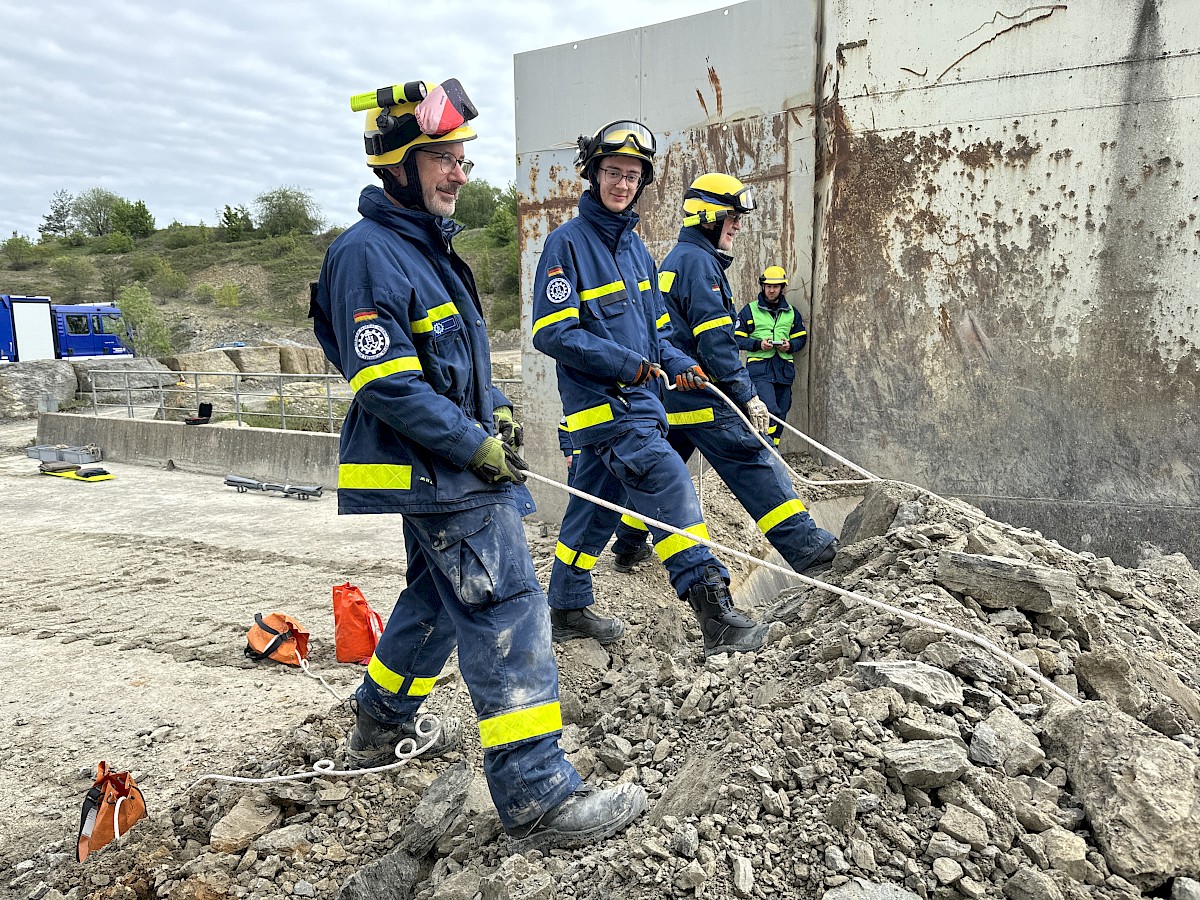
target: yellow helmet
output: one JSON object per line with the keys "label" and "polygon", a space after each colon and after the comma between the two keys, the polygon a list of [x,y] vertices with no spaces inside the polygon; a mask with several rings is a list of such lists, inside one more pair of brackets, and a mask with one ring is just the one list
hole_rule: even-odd
{"label": "yellow helmet", "polygon": [[591,138],[581,134],[577,140],[578,151],[574,162],[583,178],[591,180],[596,161],[606,156],[619,154],[631,156],[643,162],[643,176],[641,188],[653,181],[653,163],[656,150],[656,143],[653,133],[644,125],[635,121],[626,120],[612,122],[598,130]]}
{"label": "yellow helmet", "polygon": [[457,79],[449,79],[440,85],[421,81],[389,86],[351,97],[351,108],[355,111],[366,111],[364,139],[368,167],[377,168],[402,164],[411,150],[417,147],[460,142],[474,139],[478,135],[467,123],[479,114]]}
{"label": "yellow helmet", "polygon": [[764,270],[759,279],[760,285],[776,284],[786,286],[788,283],[786,272],[781,266],[769,266]]}
{"label": "yellow helmet", "polygon": [[685,215],[684,227],[719,222],[731,214],[744,214],[756,208],[752,189],[733,176],[720,173],[707,173],[695,179],[685,193],[683,206]]}

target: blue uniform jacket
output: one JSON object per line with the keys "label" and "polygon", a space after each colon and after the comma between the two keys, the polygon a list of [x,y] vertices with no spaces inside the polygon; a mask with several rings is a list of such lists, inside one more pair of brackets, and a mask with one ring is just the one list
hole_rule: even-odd
{"label": "blue uniform jacket", "polygon": [[[774,309],[768,305],[761,290],[755,301],[743,307],[738,317],[735,332],[739,348],[748,351],[756,351],[760,349],[759,339],[754,338],[755,325],[753,309],[754,305],[778,318],[778,313],[788,305],[785,297],[781,297]],[[792,360],[784,359],[775,351],[770,357],[754,363],[750,374],[755,378],[778,384],[791,385],[795,378],[795,367]],[[807,333],[801,312],[793,306],[794,317],[791,332],[788,336],[791,346],[793,356],[803,349],[807,342]]]}
{"label": "blue uniform jacket", "polygon": [[535,347],[556,360],[559,390],[572,446],[581,447],[608,440],[636,421],[666,424],[660,379],[637,388],[629,387],[643,359],[658,363],[673,377],[696,363],[669,344],[670,325],[658,287],[654,262],[635,231],[637,213],[613,214],[586,191],[579,201],[579,215],[549,233],[536,273],[533,291],[533,340]]}
{"label": "blue uniform jacket", "polygon": [[[734,333],[732,291],[725,273],[732,260],[728,255],[719,253],[709,240],[695,227],[683,227],[676,244],[664,259],[659,276],[659,285],[665,300],[672,327],[670,340],[679,349],[698,360],[704,371],[728,397],[743,406],[757,394],[742,363]],[[686,392],[672,391],[667,393],[665,401],[670,427],[690,427],[737,417],[736,413],[710,390],[697,390]]]}
{"label": "blue uniform jacket", "polygon": [[522,513],[532,511],[532,502],[524,486],[488,484],[465,468],[493,427],[493,408],[511,404],[492,383],[488,340],[473,275],[450,244],[462,227],[451,221],[393,205],[378,186],[368,186],[360,194],[359,211],[363,218],[335,240],[326,254],[311,306],[315,334],[327,356],[352,386],[355,395],[341,430],[338,499],[340,513],[444,512],[504,501],[516,502]]}

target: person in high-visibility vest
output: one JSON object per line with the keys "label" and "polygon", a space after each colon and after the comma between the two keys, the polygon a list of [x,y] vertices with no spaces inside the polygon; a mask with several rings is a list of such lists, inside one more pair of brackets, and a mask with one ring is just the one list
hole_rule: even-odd
{"label": "person in high-visibility vest", "polygon": [[[781,266],[768,266],[759,278],[761,289],[757,299],[745,306],[740,312],[735,330],[738,348],[747,351],[747,370],[758,394],[772,415],[785,420],[792,403],[792,386],[795,379],[794,355],[804,347],[807,341],[807,332],[801,313],[786,301],[787,274]],[[777,447],[782,435],[782,428],[773,421],[768,432]]]}

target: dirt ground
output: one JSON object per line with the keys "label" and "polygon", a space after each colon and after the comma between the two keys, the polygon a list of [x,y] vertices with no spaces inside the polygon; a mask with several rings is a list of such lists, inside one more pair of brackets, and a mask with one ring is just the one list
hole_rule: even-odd
{"label": "dirt ground", "polygon": [[243,657],[244,638],[256,612],[287,611],[313,633],[312,664],[342,696],[361,679],[361,667],[337,664],[333,657],[331,588],[352,580],[386,617],[402,585],[403,557],[397,517],[337,517],[335,495],[303,501],[274,494],[238,493],[219,478],[105,462],[114,481],[83,483],[47,476],[20,450],[37,426],[27,424],[0,428],[0,557],[5,561],[0,598],[0,796],[8,813],[0,819],[0,871],[34,849],[62,841],[64,852],[73,849],[80,805],[99,761],[135,772],[149,799],[184,789],[202,773],[227,771],[266,735],[336,702],[320,683],[282,665],[252,663]]}

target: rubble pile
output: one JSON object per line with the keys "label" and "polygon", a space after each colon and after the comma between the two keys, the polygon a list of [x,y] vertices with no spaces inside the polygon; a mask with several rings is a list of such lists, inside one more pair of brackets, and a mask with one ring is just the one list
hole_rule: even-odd
{"label": "rubble pile", "polygon": [[[989,640],[1041,676],[1036,679],[980,645],[893,612],[799,582],[759,613],[772,622],[769,645],[757,654],[703,658],[698,634],[655,563],[621,577],[602,560],[595,577],[601,608],[630,622],[628,636],[609,649],[588,640],[559,645],[566,751],[582,775],[593,783],[638,782],[650,793],[650,811],[628,830],[594,848],[510,856],[484,782],[470,728],[462,754],[408,764],[393,773],[254,785],[202,783],[83,866],[61,866],[37,899],[190,900],[294,898],[455,900],[537,898],[824,898],[828,900],[1170,898],[1200,898],[1200,634],[1200,579],[1184,558],[1149,554],[1135,571],[1066,550],[1034,533],[1010,529],[901,485],[880,483],[849,517],[828,583]],[[247,756],[238,776],[265,777],[299,771],[326,757],[342,763],[351,714],[336,705]],[[749,546],[744,514],[714,482],[705,482],[707,513],[716,540]],[[431,704],[473,720],[455,671],[446,672]],[[532,537],[539,563],[554,551],[552,533]]]}

